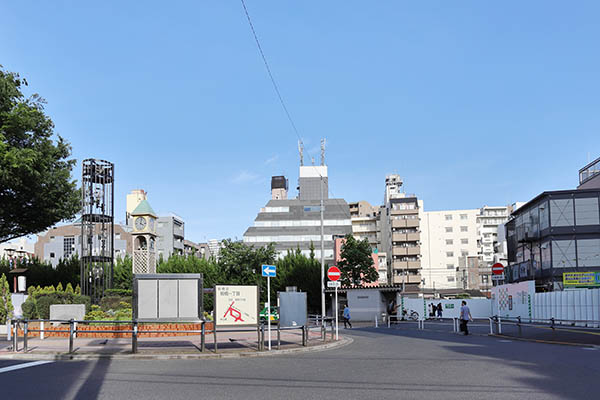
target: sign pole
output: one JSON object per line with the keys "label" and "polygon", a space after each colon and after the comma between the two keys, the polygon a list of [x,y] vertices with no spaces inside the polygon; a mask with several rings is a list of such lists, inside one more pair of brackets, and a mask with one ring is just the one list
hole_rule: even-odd
{"label": "sign pole", "polygon": [[267,311],[268,331],[268,350],[271,351],[271,316],[270,307],[271,309],[270,300],[270,276],[268,276],[267,279],[267,304],[268,302]]}
{"label": "sign pole", "polygon": [[335,316],[336,334],[336,341],[339,340],[338,329],[338,288],[336,285],[335,290]]}

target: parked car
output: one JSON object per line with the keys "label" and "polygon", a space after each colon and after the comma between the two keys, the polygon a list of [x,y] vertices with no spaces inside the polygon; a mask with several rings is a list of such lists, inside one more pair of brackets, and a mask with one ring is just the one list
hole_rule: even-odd
{"label": "parked car", "polygon": [[[279,316],[277,308],[278,307],[272,306],[270,312],[271,316],[270,314],[271,323],[278,323],[279,319]],[[267,307],[265,307],[260,311],[259,316],[260,322],[265,323],[267,322]]]}

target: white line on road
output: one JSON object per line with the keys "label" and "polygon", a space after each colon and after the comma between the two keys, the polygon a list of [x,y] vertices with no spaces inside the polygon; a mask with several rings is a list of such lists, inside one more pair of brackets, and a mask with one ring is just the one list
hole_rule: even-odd
{"label": "white line on road", "polygon": [[35,362],[31,362],[14,365],[2,368],[0,368],[0,373],[9,372],[15,370],[31,367],[51,363],[54,361],[33,361]]}

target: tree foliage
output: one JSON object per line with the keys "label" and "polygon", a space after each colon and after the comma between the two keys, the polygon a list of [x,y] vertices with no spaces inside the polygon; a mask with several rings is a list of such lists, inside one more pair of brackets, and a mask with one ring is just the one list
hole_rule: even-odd
{"label": "tree foliage", "polygon": [[7,320],[11,318],[13,313],[13,308],[9,286],[7,278],[5,274],[0,275],[0,324],[4,324]]}
{"label": "tree foliage", "polygon": [[132,259],[128,254],[123,258],[118,257],[114,265],[113,276],[113,288],[115,289],[132,290],[133,276],[132,263]]}
{"label": "tree foliage", "polygon": [[17,74],[5,71],[0,65],[0,205],[0,243],[22,236],[42,231],[62,220],[72,218],[80,208],[80,199],[76,185],[71,175],[76,160],[69,160],[71,153],[70,145],[60,136],[54,141],[54,123],[44,112],[44,101],[37,93],[27,99],[20,89],[28,83]]}
{"label": "tree foliage", "polygon": [[304,256],[298,248],[294,251],[288,251],[287,255],[281,259],[277,261],[277,277],[272,279],[271,288],[272,291],[271,296],[275,298],[277,291],[285,291],[286,286],[295,286],[300,291],[307,293],[307,304],[309,312],[320,312],[321,304],[321,285],[320,262],[314,258],[314,253],[309,257]]}
{"label": "tree foliage", "polygon": [[[37,286],[45,287],[46,286],[55,286],[61,283],[62,287],[66,287],[70,284],[72,288],[80,284],[80,263],[79,259],[76,255],[70,258],[60,260],[55,269],[49,263],[45,263],[36,258],[30,260],[26,263],[19,263],[18,267],[27,268],[26,277],[28,287]],[[9,261],[3,258],[0,262],[0,274],[4,273],[8,275],[10,268]],[[12,291],[14,289],[12,279],[9,283]]]}
{"label": "tree foliage", "polygon": [[358,241],[350,234],[345,237],[340,254],[341,261],[339,261],[337,266],[340,268],[342,284],[346,286],[359,286],[363,283],[370,283],[378,280],[378,270],[373,266],[372,250],[367,239]]}

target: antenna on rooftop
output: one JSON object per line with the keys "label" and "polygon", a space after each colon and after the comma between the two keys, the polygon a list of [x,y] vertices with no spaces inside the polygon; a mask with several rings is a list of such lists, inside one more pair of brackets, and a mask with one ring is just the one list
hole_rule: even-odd
{"label": "antenna on rooftop", "polygon": [[326,139],[324,138],[322,139],[321,140],[321,165],[324,166],[325,164],[325,149]]}
{"label": "antenna on rooftop", "polygon": [[298,140],[298,147],[300,158],[300,166],[303,166],[304,160],[303,156],[304,148],[303,142],[300,140]]}

